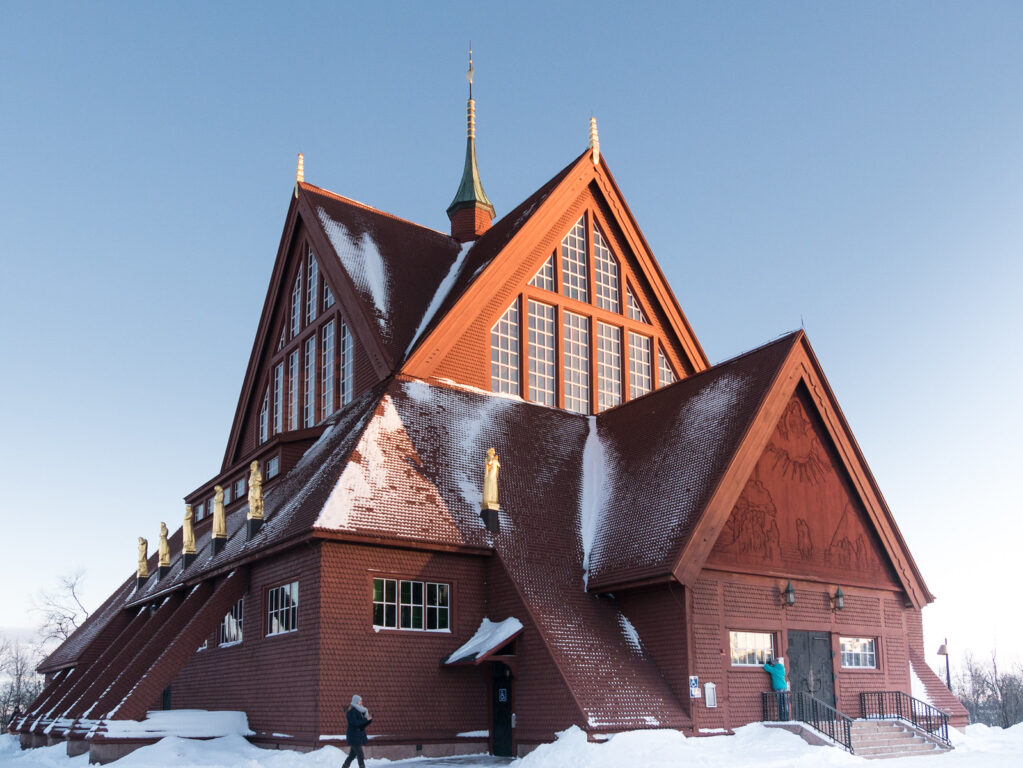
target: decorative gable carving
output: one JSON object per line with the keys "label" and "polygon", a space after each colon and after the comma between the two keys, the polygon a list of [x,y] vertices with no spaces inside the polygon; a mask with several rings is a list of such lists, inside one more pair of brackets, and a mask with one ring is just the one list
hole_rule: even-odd
{"label": "decorative gable carving", "polygon": [[798,393],[790,400],[712,550],[705,567],[729,570],[775,573],[782,576],[798,573],[842,584],[899,587],[895,575],[863,509],[850,491],[839,462],[834,458],[829,439],[811,416]]}

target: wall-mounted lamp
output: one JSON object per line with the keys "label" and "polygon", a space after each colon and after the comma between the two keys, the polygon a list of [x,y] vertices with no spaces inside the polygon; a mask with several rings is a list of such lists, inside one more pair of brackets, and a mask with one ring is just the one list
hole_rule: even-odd
{"label": "wall-mounted lamp", "polygon": [[789,607],[794,605],[796,598],[794,589],[790,579],[787,584],[787,585],[781,596],[783,607]]}
{"label": "wall-mounted lamp", "polygon": [[948,651],[947,646],[947,638],[945,638],[945,642],[940,645],[937,654],[945,657],[946,663],[946,685],[951,692],[950,668]]}
{"label": "wall-mounted lamp", "polygon": [[834,595],[830,599],[831,607],[833,611],[840,611],[844,609],[844,605],[845,597],[840,586],[838,586]]}

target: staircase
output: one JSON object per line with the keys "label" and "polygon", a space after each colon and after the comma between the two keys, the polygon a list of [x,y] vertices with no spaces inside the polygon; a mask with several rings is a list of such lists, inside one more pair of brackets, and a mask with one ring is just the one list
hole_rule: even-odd
{"label": "staircase", "polygon": [[851,728],[851,738],[854,755],[870,759],[877,759],[914,756],[944,752],[949,748],[923,736],[910,726],[894,720],[865,720],[859,719],[853,721]]}

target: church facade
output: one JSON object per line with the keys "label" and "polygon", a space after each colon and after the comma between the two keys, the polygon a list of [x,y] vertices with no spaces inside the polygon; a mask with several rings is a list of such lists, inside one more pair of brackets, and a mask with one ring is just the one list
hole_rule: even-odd
{"label": "church facade", "polygon": [[27,714],[11,726],[27,746],[67,739],[69,750],[107,760],[132,739],[114,738],[114,725],[162,708],[245,711],[255,744],[304,749],[344,742],[344,704],[360,693],[374,716],[367,755],[392,757],[479,752],[521,754],[574,724],[596,737],[626,729],[668,727],[694,734],[717,732],[762,719],[768,657],[785,657],[792,687],[856,717],[864,692],[899,691],[926,698],[964,726],[966,714],[924,661],[921,609],[933,600],[803,332],[792,333],[723,363],[710,365],[599,150],[594,124],[589,148],[497,222],[478,175],[471,99],[465,171],[449,213],[451,234],[430,230],[307,183],[300,167],[220,472],[185,497],[189,517],[42,666],[48,685]]}

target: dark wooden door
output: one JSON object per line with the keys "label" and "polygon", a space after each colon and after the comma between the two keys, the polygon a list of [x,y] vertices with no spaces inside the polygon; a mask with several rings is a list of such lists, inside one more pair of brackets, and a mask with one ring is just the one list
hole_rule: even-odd
{"label": "dark wooden door", "polygon": [[834,677],[832,661],[831,638],[829,633],[814,631],[788,631],[788,648],[786,662],[792,693],[808,693],[833,707],[835,706]]}
{"label": "dark wooden door", "polygon": [[512,682],[511,671],[508,666],[500,662],[493,662],[492,667],[492,700],[493,722],[492,728],[493,746],[493,754],[497,756],[512,756],[513,743],[512,734]]}

